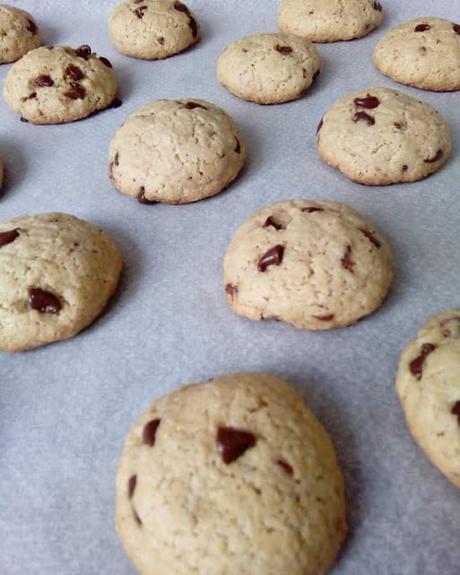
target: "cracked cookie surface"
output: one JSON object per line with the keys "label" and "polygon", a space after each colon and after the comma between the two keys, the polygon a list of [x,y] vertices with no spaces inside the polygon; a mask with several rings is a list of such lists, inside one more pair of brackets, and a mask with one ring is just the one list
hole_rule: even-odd
{"label": "cracked cookie surface", "polygon": [[310,41],[291,34],[259,34],[243,38],[229,45],[218,59],[217,72],[218,80],[233,94],[243,99],[263,104],[275,104],[297,99],[303,96],[319,73],[320,67],[320,59],[316,48]]}
{"label": "cracked cookie surface", "polygon": [[448,126],[440,114],[432,107],[400,92],[383,88],[368,88],[341,98],[324,115],[318,127],[317,142],[320,155],[327,164],[339,170],[354,181],[368,185],[383,185],[416,181],[424,178],[440,169],[447,160],[451,151],[452,145]]}
{"label": "cracked cookie surface", "polygon": [[109,174],[114,187],[121,192],[135,197],[144,204],[159,202],[181,204],[193,202],[218,194],[236,178],[245,163],[245,145],[238,127],[228,114],[214,104],[198,99],[158,100],[140,108],[120,127],[110,145],[109,156]]}
{"label": "cracked cookie surface", "polygon": [[4,82],[4,98],[9,106],[27,120],[36,124],[53,124],[69,122],[84,118],[95,112],[109,107],[117,97],[117,81],[110,62],[104,57],[99,58],[86,44],[76,49],[64,46],[44,47],[33,50],[27,54],[11,68]]}
{"label": "cracked cookie surface", "polygon": [[460,489],[460,309],[453,309],[442,313],[430,319],[413,340],[402,352],[396,382],[397,391],[403,408],[408,426],[415,440],[435,466],[455,485]]}
{"label": "cracked cookie surface", "polygon": [[200,40],[200,29],[196,18],[192,11],[182,2],[175,0],[129,0],[116,7],[110,18],[109,29],[112,40],[119,51],[129,56],[150,60],[161,59],[180,53]]}
{"label": "cracked cookie surface", "polygon": [[332,42],[363,37],[379,26],[383,18],[383,8],[379,1],[371,0],[281,0],[278,13],[279,26],[282,32],[295,34],[309,39],[314,42]]}
{"label": "cracked cookie surface", "polygon": [[205,384],[188,385],[154,402],[129,432],[118,468],[116,517],[118,533],[128,553],[141,575],[280,575],[322,575],[329,569],[345,537],[346,527],[343,480],[330,439],[322,426],[294,389],[283,380],[267,374],[232,374],[215,379]]}
{"label": "cracked cookie surface", "polygon": [[437,91],[451,91],[460,90],[460,25],[445,19],[428,17],[415,19],[404,23],[386,33],[376,45],[373,56],[374,63],[381,72],[398,82],[423,89]]}
{"label": "cracked cookie surface", "polygon": [[273,319],[284,321],[298,328],[309,330],[323,330],[351,325],[376,310],[384,300],[393,279],[391,252],[385,241],[362,216],[347,205],[325,201],[291,200],[273,204],[252,215],[237,231],[226,253],[224,263],[224,281],[227,301],[235,313],[254,320]]}
{"label": "cracked cookie surface", "polygon": [[26,11],[4,4],[0,4],[0,64],[14,62],[23,56],[28,52],[40,46],[42,42],[38,25],[32,16]]}
{"label": "cracked cookie surface", "polygon": [[100,315],[117,286],[122,264],[121,254],[112,239],[102,230],[73,216],[61,213],[49,213],[32,216],[22,216],[0,224],[0,351],[21,351],[71,337],[89,325]]}

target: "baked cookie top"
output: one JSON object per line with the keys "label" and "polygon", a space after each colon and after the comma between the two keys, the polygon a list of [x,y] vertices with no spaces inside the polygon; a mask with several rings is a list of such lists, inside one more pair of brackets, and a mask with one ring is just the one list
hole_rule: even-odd
{"label": "baked cookie top", "polygon": [[440,91],[452,91],[460,89],[460,25],[445,19],[428,17],[420,18],[403,23],[386,33],[376,45],[373,56],[374,63],[381,72],[398,82],[427,90]]}
{"label": "baked cookie top", "polygon": [[379,26],[383,18],[383,11],[381,2],[374,0],[321,0],[281,0],[278,13],[279,25],[282,32],[291,33],[307,38],[314,42],[332,42],[363,37]]}
{"label": "baked cookie top", "polygon": [[229,45],[219,58],[217,65],[217,79],[235,95],[243,99],[256,102],[260,104],[273,104],[282,103],[302,97],[319,73],[320,67],[320,60],[317,50],[310,41],[291,34],[259,34],[243,38]]}
{"label": "baked cookie top", "polygon": [[83,118],[112,104],[117,97],[117,81],[110,62],[104,57],[97,57],[86,44],[76,49],[64,46],[56,46],[42,47],[31,51],[27,54],[10,69],[4,83],[4,96],[8,105],[30,122],[37,124],[49,124],[69,122]]}
{"label": "baked cookie top", "polygon": [[49,213],[30,216],[22,216],[0,224],[0,351],[21,351],[73,336],[99,316],[117,286],[122,264],[121,255],[116,245],[104,231],[73,216],[61,213]]}
{"label": "baked cookie top", "polygon": [[453,484],[460,488],[460,309],[453,309],[442,313],[429,320],[416,337],[402,352],[396,381],[397,391],[403,407],[408,425],[416,441],[430,459]]}
{"label": "baked cookie top", "polygon": [[116,190],[135,197],[143,204],[162,202],[173,204],[181,204],[197,201],[218,194],[236,178],[245,161],[245,145],[238,127],[228,114],[212,103],[197,99],[159,100],[146,105],[130,116],[117,132],[110,145],[109,158],[109,175]]}
{"label": "baked cookie top", "polygon": [[448,126],[440,114],[429,105],[400,92],[384,88],[368,88],[346,96],[337,101],[323,117],[318,128],[317,141],[320,154],[325,162],[341,171],[352,180],[366,185],[382,185],[420,180],[441,168],[449,156],[452,145]]}
{"label": "baked cookie top", "polygon": [[325,573],[331,565],[344,539],[346,528],[343,480],[330,439],[322,426],[297,393],[285,382],[271,375],[259,374],[234,374],[221,377],[204,384],[186,386],[155,402],[129,432],[119,466],[117,480],[117,529],[127,552],[141,575],[188,575],[196,573],[211,575],[262,574],[319,575]]}
{"label": "baked cookie top", "polygon": [[323,330],[350,325],[377,309],[385,298],[393,278],[391,252],[386,242],[363,217],[347,205],[325,201],[294,200],[275,203],[253,214],[237,231],[226,253],[224,264],[224,283],[228,303],[237,314],[256,320],[275,319],[284,321],[296,327],[309,330]]}
{"label": "baked cookie top", "polygon": [[32,16],[26,11],[4,4],[0,4],[0,64],[13,62],[19,59],[29,51],[40,46],[42,42],[38,25]]}
{"label": "baked cookie top", "polygon": [[109,29],[112,40],[119,51],[129,56],[151,60],[166,58],[183,51],[198,41],[200,37],[200,29],[196,17],[184,3],[176,0],[127,0],[116,7],[110,18]]}

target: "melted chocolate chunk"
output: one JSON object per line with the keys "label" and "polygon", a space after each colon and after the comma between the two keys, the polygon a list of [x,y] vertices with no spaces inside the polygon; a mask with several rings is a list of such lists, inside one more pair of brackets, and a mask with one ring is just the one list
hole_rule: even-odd
{"label": "melted chocolate chunk", "polygon": [[376,248],[381,248],[382,244],[381,243],[375,236],[371,231],[364,229],[359,229]]}
{"label": "melted chocolate chunk", "polygon": [[238,292],[238,287],[233,285],[233,284],[230,283],[225,286],[225,292],[232,297],[232,300],[235,297]]}
{"label": "melted chocolate chunk", "polygon": [[352,248],[349,244],[347,247],[344,255],[341,259],[342,266],[346,269],[352,273],[353,273],[353,268],[356,264],[352,260],[351,258],[352,254]]}
{"label": "melted chocolate chunk", "polygon": [[411,373],[415,376],[417,380],[421,380],[423,369],[424,363],[428,355],[432,353],[436,349],[435,345],[428,343],[422,345],[420,355],[410,362],[409,366]]}
{"label": "melted chocolate chunk", "polygon": [[277,230],[285,229],[282,225],[276,222],[272,216],[269,216],[266,220],[263,225],[264,228],[270,227],[274,227]]}
{"label": "melted chocolate chunk", "polygon": [[255,446],[256,444],[256,438],[251,432],[236,429],[229,427],[219,427],[217,435],[217,440],[218,450],[225,464],[230,464],[244,454],[246,450]]}
{"label": "melted chocolate chunk", "polygon": [[318,320],[321,321],[331,321],[334,319],[335,315],[334,314],[330,314],[328,315],[318,316],[314,315],[313,317]]}
{"label": "melted chocolate chunk", "polygon": [[19,228],[15,228],[15,229],[4,232],[0,232],[0,248],[9,244],[15,241],[19,236]]}
{"label": "melted chocolate chunk", "polygon": [[86,95],[86,91],[84,87],[75,82],[71,82],[70,84],[70,88],[65,94],[67,97],[73,100],[84,99],[85,95]]}
{"label": "melted chocolate chunk", "polygon": [[403,173],[404,172],[408,170],[408,165],[403,165],[401,169],[402,169]]}
{"label": "melted chocolate chunk", "polygon": [[138,202],[144,205],[150,205],[157,204],[158,202],[154,200],[149,200],[145,195],[145,188],[142,186],[139,193],[137,197]]}
{"label": "melted chocolate chunk", "polygon": [[152,420],[145,425],[143,430],[142,437],[143,443],[151,447],[155,446],[156,434],[159,426],[161,422],[161,419],[157,418]]}
{"label": "melted chocolate chunk", "polygon": [[294,473],[294,471],[291,465],[284,460],[278,460],[277,463],[286,473],[288,475],[292,477]]}
{"label": "melted chocolate chunk", "polygon": [[29,288],[28,293],[28,300],[31,307],[33,309],[40,312],[50,314],[57,314],[62,310],[62,305],[60,301],[57,296],[50,292],[43,290],[39,288]]}
{"label": "melted chocolate chunk", "polygon": [[394,125],[398,130],[402,129],[404,126],[404,124],[400,122],[395,122]]}
{"label": "melted chocolate chunk", "polygon": [[430,158],[424,160],[425,163],[434,163],[440,160],[443,156],[443,150],[441,149],[439,149],[434,157]]}
{"label": "melted chocolate chunk", "polygon": [[308,207],[300,209],[303,212],[312,213],[316,212],[320,212],[324,211],[324,209],[319,207]]}
{"label": "melted chocolate chunk", "polygon": [[375,1],[373,4],[373,8],[378,11],[382,12],[382,7],[380,3],[381,2]]}
{"label": "melted chocolate chunk", "polygon": [[52,87],[54,84],[54,82],[50,76],[46,75],[39,75],[35,80],[35,85],[39,87]]}
{"label": "melted chocolate chunk", "polygon": [[460,35],[460,25],[458,24],[454,24],[453,26],[453,30],[454,30],[456,34]]}
{"label": "melted chocolate chunk", "polygon": [[30,19],[28,19],[27,28],[28,31],[35,35],[38,31],[38,26]]}
{"label": "melted chocolate chunk", "polygon": [[278,266],[282,264],[283,258],[285,248],[281,245],[276,245],[265,253],[260,259],[257,267],[259,272],[266,272],[267,268],[273,265]]}
{"label": "melted chocolate chunk", "polygon": [[354,102],[357,107],[359,107],[367,109],[374,109],[378,107],[380,103],[379,99],[376,97],[369,94],[368,93],[366,97],[359,97],[354,99]]}
{"label": "melted chocolate chunk", "polygon": [[84,78],[84,74],[82,70],[78,67],[74,65],[70,64],[66,68],[65,72],[65,76],[76,82]]}
{"label": "melted chocolate chunk", "polygon": [[107,108],[114,109],[118,108],[122,106],[123,102],[120,98],[116,98]]}
{"label": "melted chocolate chunk", "polygon": [[358,112],[354,115],[353,120],[355,123],[359,121],[366,121],[369,126],[371,126],[375,124],[375,118],[371,116],[366,113],[366,112],[362,111]]}
{"label": "melted chocolate chunk", "polygon": [[134,14],[140,19],[142,19],[144,15],[145,11],[147,11],[148,7],[145,5],[134,10]]}
{"label": "melted chocolate chunk", "polygon": [[191,101],[190,101],[185,104],[185,109],[192,110],[196,108],[200,108],[206,110],[208,110],[208,108],[201,104]]}
{"label": "melted chocolate chunk", "polygon": [[114,165],[118,166],[119,164],[119,152],[117,152],[114,157]]}
{"label": "melted chocolate chunk", "polygon": [[75,50],[75,52],[76,56],[81,58],[85,60],[88,60],[92,52],[91,47],[88,45],[83,45],[79,47]]}
{"label": "melted chocolate chunk", "polygon": [[137,477],[138,476],[134,475],[132,476],[131,476],[128,482],[128,498],[131,499],[132,499],[133,496],[136,488],[137,482]]}
{"label": "melted chocolate chunk", "polygon": [[21,115],[20,120],[21,122],[25,123],[29,123],[29,121],[25,118],[22,116]]}
{"label": "melted chocolate chunk", "polygon": [[287,46],[276,45],[275,48],[276,51],[283,55],[287,55],[291,54],[293,50],[292,49],[291,47]]}
{"label": "melted chocolate chunk", "polygon": [[105,66],[111,68],[113,67],[110,61],[106,58],[102,56],[98,58]]}
{"label": "melted chocolate chunk", "polygon": [[431,26],[425,23],[423,23],[418,25],[417,25],[414,30],[416,32],[422,32],[427,31],[431,29]]}
{"label": "melted chocolate chunk", "polygon": [[458,423],[460,427],[460,401],[457,401],[452,408],[451,412],[452,414],[457,416],[458,418]]}
{"label": "melted chocolate chunk", "polygon": [[322,117],[318,125],[316,130],[316,134],[318,134],[321,129],[323,125],[323,119]]}
{"label": "melted chocolate chunk", "polygon": [[319,76],[320,74],[320,70],[318,69],[313,75],[312,79],[312,83],[316,81],[316,80]]}
{"label": "melted chocolate chunk", "polygon": [[241,152],[241,144],[238,138],[235,137],[236,144],[234,150],[235,153],[240,154]]}

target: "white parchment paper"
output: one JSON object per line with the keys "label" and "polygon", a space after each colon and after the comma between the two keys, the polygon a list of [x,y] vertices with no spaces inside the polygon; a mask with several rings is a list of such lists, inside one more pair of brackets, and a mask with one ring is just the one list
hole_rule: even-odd
{"label": "white parchment paper", "polygon": [[[454,142],[452,158],[438,174],[415,184],[370,189],[353,183],[321,162],[315,147],[315,129],[322,114],[339,97],[360,88],[397,85],[374,70],[370,57],[376,41],[389,28],[406,19],[431,15],[460,20],[459,0],[382,0],[386,18],[381,28],[363,40],[319,46],[323,69],[318,83],[301,101],[281,106],[262,107],[239,100],[218,85],[215,76],[215,59],[228,43],[246,34],[277,30],[276,0],[188,0],[203,26],[204,38],[197,47],[177,57],[154,63],[130,59],[117,53],[109,40],[106,23],[116,1],[9,0],[32,12],[42,26],[46,44],[88,45],[114,62],[124,106],[71,125],[43,127],[23,123],[0,99],[0,150],[6,160],[7,184],[0,201],[1,221],[21,214],[57,210],[73,213],[105,228],[119,242],[127,262],[119,292],[102,318],[77,338],[27,353],[0,355],[0,574],[5,575],[127,575],[135,573],[117,539],[114,528],[115,469],[127,429],[154,399],[184,383],[200,381],[225,372],[253,370],[272,372],[288,379],[303,394],[332,435],[345,473],[349,508],[350,535],[333,575],[458,575],[460,571],[460,495],[426,459],[409,436],[393,386],[400,351],[428,317],[444,309],[460,305],[459,284],[460,159],[459,154],[460,94],[438,94],[398,87],[435,106],[450,123]],[[275,322],[252,322],[233,315],[223,299],[222,256],[236,228],[254,211],[274,201],[295,198],[328,199],[347,202],[364,214],[391,243],[396,260],[396,282],[383,309],[354,327],[327,333],[307,333]],[[241,178],[222,195],[187,207],[143,206],[113,190],[107,178],[107,148],[116,128],[139,106],[156,98],[206,98],[225,108],[241,126],[248,146],[248,164]],[[0,66],[1,82],[10,66]]]}

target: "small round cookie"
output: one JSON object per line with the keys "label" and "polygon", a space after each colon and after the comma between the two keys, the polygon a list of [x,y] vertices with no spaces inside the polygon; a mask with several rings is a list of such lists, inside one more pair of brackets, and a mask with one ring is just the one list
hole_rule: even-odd
{"label": "small round cookie", "polygon": [[226,253],[224,263],[224,279],[227,301],[236,314],[255,320],[276,319],[306,330],[323,330],[348,326],[373,312],[380,306],[387,294],[393,278],[391,251],[385,241],[364,218],[347,205],[326,201],[295,200],[275,203],[253,214],[237,231]]}
{"label": "small round cookie", "polygon": [[445,19],[428,17],[415,19],[404,23],[391,30],[382,37],[375,47],[373,58],[375,66],[384,74],[398,82],[427,90],[438,91],[451,91],[460,90],[460,25]]}
{"label": "small round cookie", "polygon": [[4,4],[0,4],[0,64],[13,62],[19,59],[28,52],[40,46],[42,42],[38,25],[32,16],[26,11]]}
{"label": "small round cookie", "polygon": [[456,487],[460,488],[460,308],[442,313],[431,319],[419,332],[416,338],[402,352],[396,383],[398,395],[405,413],[406,421],[415,440],[431,461]]}
{"label": "small round cookie", "polygon": [[121,270],[122,260],[119,250],[108,234],[86,222],[70,215],[59,213],[49,213],[18,217],[0,225],[0,351],[22,351],[71,337],[89,325],[100,315],[116,288]]}
{"label": "small round cookie", "polygon": [[182,52],[197,42],[200,37],[200,30],[196,18],[186,5],[181,2],[173,0],[127,0],[115,8],[110,18],[109,25],[109,30],[112,41],[119,51],[129,56],[149,60],[163,59]]}
{"label": "small round cookie", "polygon": [[279,26],[282,32],[295,34],[309,39],[314,42],[331,42],[356,39],[366,35],[379,26],[383,18],[383,10],[380,2],[373,0],[319,0],[281,0],[278,13]]}
{"label": "small round cookie", "polygon": [[109,176],[117,191],[136,197],[140,203],[149,204],[160,202],[172,204],[181,204],[193,202],[218,194],[236,178],[245,163],[245,146],[238,127],[228,114],[214,104],[198,99],[159,100],[146,105],[130,116],[117,132],[110,145],[109,158]]}
{"label": "small round cookie", "polygon": [[310,41],[291,34],[257,34],[242,39],[229,45],[219,58],[217,65],[217,76],[220,83],[236,96],[260,104],[277,104],[301,98],[319,74],[320,70],[320,60],[317,50]]}
{"label": "small round cookie", "polygon": [[267,374],[231,374],[203,384],[186,386],[156,401],[129,432],[118,469],[116,513],[117,530],[127,552],[141,575],[189,575],[193,573],[211,575],[324,575],[332,565],[346,534],[345,504],[343,479],[330,438],[324,428],[294,389],[283,380]]}
{"label": "small round cookie", "polygon": [[10,69],[4,83],[4,98],[9,106],[27,120],[35,124],[54,124],[70,122],[86,117],[113,104],[117,96],[117,81],[110,62],[104,57],[97,57],[86,44],[76,49],[64,46],[44,47],[33,50],[27,54]]}
{"label": "small round cookie", "polygon": [[369,88],[344,97],[337,101],[322,118],[317,130],[317,142],[320,155],[327,164],[339,170],[355,182],[368,185],[384,185],[418,181],[439,170],[448,159],[452,146],[449,129],[445,121],[437,111],[427,104],[399,92],[383,88]]}

